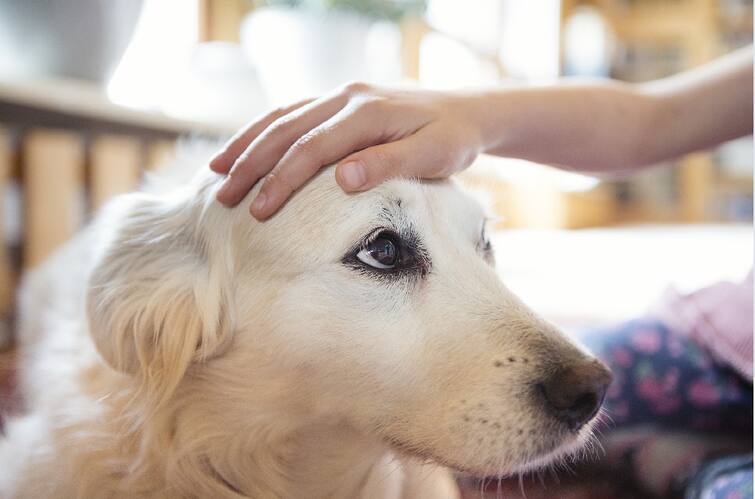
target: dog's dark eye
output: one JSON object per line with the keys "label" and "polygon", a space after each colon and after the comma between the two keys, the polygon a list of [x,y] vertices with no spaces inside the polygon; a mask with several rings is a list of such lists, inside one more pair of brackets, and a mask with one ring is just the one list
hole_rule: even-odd
{"label": "dog's dark eye", "polygon": [[390,269],[395,268],[399,258],[399,252],[396,242],[392,236],[387,234],[379,234],[377,237],[365,245],[356,255],[357,259],[363,263],[377,269]]}
{"label": "dog's dark eye", "polygon": [[491,251],[492,247],[491,242],[488,236],[487,237],[485,226],[483,225],[480,238],[480,248],[483,253],[487,253]]}
{"label": "dog's dark eye", "polygon": [[342,259],[342,263],[349,267],[359,271],[365,275],[382,279],[399,279],[411,276],[420,277],[426,275],[430,268],[430,260],[425,250],[421,245],[417,236],[408,230],[402,237],[398,232],[388,228],[380,228],[375,230],[349,251]]}
{"label": "dog's dark eye", "polygon": [[478,244],[478,251],[480,251],[484,259],[490,264],[494,264],[494,257],[492,245],[490,240],[486,232],[486,224],[484,223],[481,231],[480,238]]}

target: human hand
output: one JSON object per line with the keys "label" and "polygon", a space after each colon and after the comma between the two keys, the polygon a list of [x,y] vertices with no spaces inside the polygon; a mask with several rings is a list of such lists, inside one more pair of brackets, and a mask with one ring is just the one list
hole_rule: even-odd
{"label": "human hand", "polygon": [[346,192],[365,191],[391,177],[441,178],[467,167],[483,148],[481,130],[474,117],[473,97],[458,94],[421,90],[385,89],[362,83],[351,83],[321,98],[307,100],[271,112],[251,123],[232,138],[210,162],[211,170],[229,175],[216,196],[221,203],[231,206],[239,204],[255,183],[264,177],[263,185],[249,209],[258,220],[268,218],[276,212],[290,196],[322,167],[337,161],[336,180]]}

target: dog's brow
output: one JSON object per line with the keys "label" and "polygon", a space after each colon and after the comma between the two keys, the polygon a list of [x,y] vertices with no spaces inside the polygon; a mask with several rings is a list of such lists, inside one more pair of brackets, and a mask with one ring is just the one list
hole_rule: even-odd
{"label": "dog's brow", "polygon": [[403,208],[403,200],[397,197],[395,198],[389,198],[384,201],[381,207],[380,214],[380,218],[385,221],[386,225],[392,228],[414,247],[419,248],[423,248],[420,235],[415,225]]}
{"label": "dog's brow", "polygon": [[402,210],[402,200],[399,198],[388,198],[381,201],[381,212],[387,213],[391,213]]}
{"label": "dog's brow", "polygon": [[398,229],[404,226],[409,226],[409,221],[407,215],[403,209],[402,204],[402,199],[398,198],[388,198],[381,203],[380,214],[381,218],[394,227]]}

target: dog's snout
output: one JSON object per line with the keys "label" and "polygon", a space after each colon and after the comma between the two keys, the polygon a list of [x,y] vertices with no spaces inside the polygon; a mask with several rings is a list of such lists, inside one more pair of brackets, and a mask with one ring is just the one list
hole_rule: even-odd
{"label": "dog's snout", "polygon": [[572,429],[578,429],[593,418],[601,407],[606,391],[612,379],[611,371],[601,362],[597,360],[593,360],[587,363],[561,368],[546,380],[537,386],[544,398],[548,409],[556,418],[564,422]]}

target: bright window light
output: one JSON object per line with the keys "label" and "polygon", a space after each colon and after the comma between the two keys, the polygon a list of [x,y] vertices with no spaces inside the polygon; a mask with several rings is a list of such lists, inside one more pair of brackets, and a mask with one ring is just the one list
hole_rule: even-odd
{"label": "bright window light", "polygon": [[500,52],[500,57],[505,69],[509,76],[530,81],[546,81],[555,79],[559,75],[560,43],[560,0],[541,0],[533,1],[507,0],[502,2],[502,18]]}
{"label": "bright window light", "polygon": [[141,16],[131,42],[107,87],[108,98],[120,104],[143,109],[159,109],[162,98],[181,85],[178,75],[187,67],[189,59],[198,40],[198,2],[182,0],[145,0]]}

